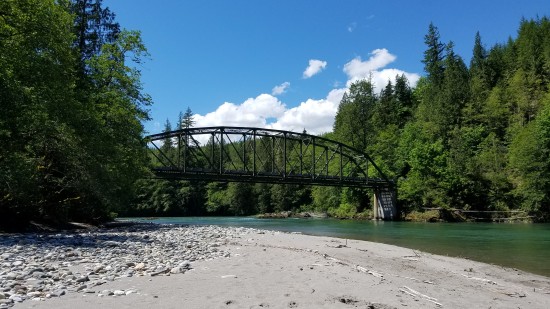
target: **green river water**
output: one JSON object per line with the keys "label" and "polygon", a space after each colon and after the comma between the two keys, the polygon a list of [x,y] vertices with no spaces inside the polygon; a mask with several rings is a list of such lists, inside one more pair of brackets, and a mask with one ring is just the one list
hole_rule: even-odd
{"label": "green river water", "polygon": [[515,224],[473,223],[426,223],[362,221],[327,219],[259,219],[251,217],[172,217],[151,219],[141,218],[126,218],[125,220],[152,222],[162,224],[238,226],[289,232],[300,232],[305,234],[371,241],[395,245],[437,254],[467,258],[478,261],[515,268],[550,277],[550,224],[531,224],[519,223]]}

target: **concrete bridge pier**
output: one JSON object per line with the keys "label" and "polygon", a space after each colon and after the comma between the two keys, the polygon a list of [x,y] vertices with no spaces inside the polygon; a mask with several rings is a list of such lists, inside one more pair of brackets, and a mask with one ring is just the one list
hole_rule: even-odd
{"label": "concrete bridge pier", "polygon": [[385,188],[375,189],[373,196],[373,208],[374,220],[394,220],[398,219],[396,193],[395,189]]}

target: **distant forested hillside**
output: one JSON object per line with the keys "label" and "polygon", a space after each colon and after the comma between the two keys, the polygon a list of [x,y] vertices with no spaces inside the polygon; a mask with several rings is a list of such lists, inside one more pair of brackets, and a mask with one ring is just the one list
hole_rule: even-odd
{"label": "distant forested hillside", "polygon": [[[521,20],[516,38],[491,47],[484,46],[480,33],[472,34],[472,54],[470,63],[465,63],[462,57],[454,52],[453,42],[442,42],[437,27],[431,23],[424,38],[426,47],[424,54],[419,56],[425,66],[425,75],[413,89],[405,76],[396,76],[395,82],[389,81],[384,89],[376,92],[370,80],[358,81],[351,86],[340,103],[334,124],[334,131],[324,135],[369,153],[388,175],[397,180],[399,205],[404,214],[426,208],[447,208],[484,211],[523,210],[539,220],[547,220],[550,210],[550,21],[545,17],[535,20]],[[354,189],[283,185],[222,183],[150,180],[141,182],[142,190],[131,213],[153,215],[193,215],[202,214],[247,215],[256,213],[288,211],[317,211],[340,217],[370,217],[371,192]],[[179,119],[174,129],[179,128],[193,116],[188,109],[187,116]],[[165,130],[173,129],[168,120]]]}

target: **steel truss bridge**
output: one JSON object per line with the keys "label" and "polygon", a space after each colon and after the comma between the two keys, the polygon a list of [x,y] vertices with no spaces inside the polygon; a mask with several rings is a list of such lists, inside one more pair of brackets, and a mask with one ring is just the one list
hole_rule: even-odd
{"label": "steel truss bridge", "polygon": [[310,134],[270,129],[245,127],[203,127],[201,128],[190,128],[146,136],[148,149],[153,159],[153,171],[157,177],[177,179],[194,179],[212,181],[277,183],[356,187],[361,188],[390,189],[394,185],[368,155],[341,143],[328,139]]}
{"label": "steel truss bridge", "polygon": [[336,141],[304,133],[270,129],[247,127],[234,127],[220,126],[216,127],[188,128],[146,136],[147,150],[151,154],[152,170],[157,178],[233,182],[240,182],[337,186],[373,189],[373,212],[376,219],[392,220],[398,217],[396,205],[396,184],[386,176],[369,155]]}

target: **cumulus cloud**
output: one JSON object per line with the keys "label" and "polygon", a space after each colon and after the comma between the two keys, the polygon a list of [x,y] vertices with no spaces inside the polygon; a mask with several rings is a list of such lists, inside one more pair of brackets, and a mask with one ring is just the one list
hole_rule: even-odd
{"label": "cumulus cloud", "polygon": [[197,127],[210,126],[240,126],[263,127],[267,125],[268,119],[273,118],[278,118],[282,116],[286,110],[286,106],[274,96],[267,94],[262,94],[254,98],[250,98],[239,104],[225,102],[214,111],[203,115],[198,114],[194,115]]}
{"label": "cumulus cloud", "polygon": [[[340,100],[347,89],[343,88],[330,91],[326,98],[318,100],[313,99],[309,99],[297,106],[289,109],[274,96],[267,94],[262,94],[254,98],[250,98],[239,104],[226,102],[219,106],[216,110],[205,115],[195,114],[194,119],[197,127],[218,126],[247,126],[289,130],[291,131],[300,132],[305,129],[312,134],[318,134],[332,131],[332,125]],[[205,144],[206,138],[200,142]]]}
{"label": "cumulus cloud", "polygon": [[[385,49],[376,49],[371,52],[367,61],[357,57],[345,64],[343,70],[347,77],[346,87],[342,87],[339,83],[333,85],[333,89],[322,99],[307,99],[295,107],[289,108],[275,96],[285,93],[290,85],[289,81],[273,88],[271,94],[261,94],[254,98],[250,98],[241,103],[224,102],[215,111],[202,115],[198,114],[194,115],[197,127],[210,126],[246,126],[279,129],[300,132],[305,129],[312,134],[319,134],[332,131],[334,119],[340,102],[344,94],[352,83],[361,79],[370,78],[378,92],[387,84],[388,80],[394,81],[396,76],[404,74],[410,82],[411,86],[415,86],[421,75],[393,68],[385,68],[396,60],[396,56]],[[316,74],[326,67],[326,62],[318,60],[310,60],[309,66],[304,73],[304,78],[310,77]],[[200,142],[206,142],[207,137]]]}
{"label": "cumulus cloud", "polygon": [[367,79],[371,79],[372,83],[379,92],[387,83],[389,79],[394,82],[397,75],[405,74],[411,86],[415,86],[421,75],[414,73],[409,73],[402,70],[391,68],[384,68],[398,58],[386,49],[376,49],[371,52],[368,60],[364,61],[359,56],[344,65],[344,71],[348,77],[347,87],[358,80]]}
{"label": "cumulus cloud", "polygon": [[303,78],[305,79],[310,78],[315,75],[319,73],[327,66],[327,62],[325,61],[317,60],[315,59],[311,59],[308,66],[303,73]]}
{"label": "cumulus cloud", "polygon": [[289,82],[285,82],[280,85],[276,86],[272,89],[272,95],[275,96],[280,95],[285,93],[290,86],[290,84]]}
{"label": "cumulus cloud", "polygon": [[332,131],[333,122],[340,102],[346,89],[332,89],[325,99],[318,100],[310,99],[307,100],[296,107],[286,110],[282,116],[277,119],[277,121],[269,125],[268,128],[287,130],[298,132],[300,132],[305,128],[309,134],[319,134]]}

